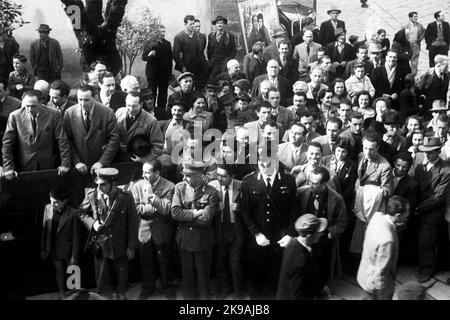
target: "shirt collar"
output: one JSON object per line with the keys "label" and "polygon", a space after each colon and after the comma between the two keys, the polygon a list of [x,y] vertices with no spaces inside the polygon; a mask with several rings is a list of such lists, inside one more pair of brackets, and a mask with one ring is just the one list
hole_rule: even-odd
{"label": "shirt collar", "polygon": [[312,252],[312,248],[310,246],[306,245],[304,241],[299,237],[297,237],[297,241],[307,249],[310,254]]}
{"label": "shirt collar", "polygon": [[[94,111],[95,106],[95,102],[93,105],[93,106],[89,112],[90,116],[92,116]],[[86,110],[85,109],[81,107],[82,113],[84,117],[84,115]]]}
{"label": "shirt collar", "polygon": [[157,186],[161,179],[161,176],[159,176],[157,180],[152,184],[150,183],[153,189],[154,189],[155,186]]}
{"label": "shirt collar", "polygon": [[278,178],[281,179],[281,176],[279,172],[277,171],[275,172],[271,176],[267,176],[267,175],[260,172],[258,174],[258,180],[260,180],[261,176],[266,184],[267,178],[271,178],[270,179],[272,186],[278,173]]}

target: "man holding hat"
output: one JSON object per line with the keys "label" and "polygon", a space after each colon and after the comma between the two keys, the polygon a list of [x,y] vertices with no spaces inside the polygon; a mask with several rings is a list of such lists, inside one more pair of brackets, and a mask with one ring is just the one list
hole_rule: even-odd
{"label": "man holding hat", "polygon": [[323,22],[320,27],[319,37],[319,41],[322,45],[326,47],[329,43],[334,42],[336,37],[335,32],[336,29],[341,28],[345,30],[345,22],[341,20],[338,20],[338,17],[341,12],[341,10],[335,7],[334,7],[327,11],[327,13],[331,19]]}
{"label": "man holding hat", "polygon": [[419,236],[418,234],[419,246],[418,254],[419,262],[419,268],[418,281],[422,283],[428,281],[436,270],[436,265],[437,257],[436,253],[438,245],[439,231],[444,222],[445,208],[445,201],[446,195],[449,191],[448,186],[450,179],[450,169],[446,163],[439,157],[442,145],[439,137],[425,137],[423,145],[419,146],[419,150],[425,153],[426,156],[423,164],[419,164],[415,170],[415,178],[419,185],[420,191],[420,198],[417,210],[419,218]]}
{"label": "man holding hat", "polygon": [[38,80],[43,79],[50,83],[61,78],[61,73],[63,66],[63,57],[59,42],[55,39],[49,37],[49,34],[52,29],[46,24],[41,24],[37,30],[39,33],[40,39],[33,42],[30,47],[30,60],[34,74],[35,74]]}
{"label": "man holding hat", "polygon": [[295,229],[299,235],[295,238],[291,239],[283,254],[283,259],[278,286],[276,299],[281,300],[313,300],[320,289],[317,284],[317,278],[313,262],[312,253],[314,244],[318,243],[322,232],[326,230],[328,221],[324,218],[319,218],[312,214],[304,214],[295,221]]}
{"label": "man holding hat", "polygon": [[213,78],[225,70],[225,65],[230,59],[234,59],[236,55],[236,45],[234,35],[228,31],[224,30],[224,26],[228,23],[227,19],[224,17],[219,15],[212,23],[215,26],[216,30],[215,32],[211,32],[208,36],[207,56],[212,68],[211,77]]}
{"label": "man holding hat", "polygon": [[101,168],[96,171],[95,183],[97,187],[87,193],[80,207],[80,219],[90,232],[88,243],[94,254],[97,288],[97,293],[102,293],[111,298],[114,290],[117,295],[117,300],[124,300],[127,287],[129,260],[133,259],[137,245],[139,221],[133,196],[117,187],[118,170],[114,168]]}
{"label": "man holding hat", "polygon": [[205,183],[202,177],[205,166],[202,162],[192,161],[187,161],[183,163],[182,173],[185,180],[175,185],[175,192],[172,200],[171,215],[178,224],[178,228],[176,234],[176,240],[178,247],[181,260],[182,274],[182,291],[184,299],[208,299],[210,292],[210,273],[213,255],[214,237],[213,219],[215,215],[218,202],[218,194],[215,188]]}

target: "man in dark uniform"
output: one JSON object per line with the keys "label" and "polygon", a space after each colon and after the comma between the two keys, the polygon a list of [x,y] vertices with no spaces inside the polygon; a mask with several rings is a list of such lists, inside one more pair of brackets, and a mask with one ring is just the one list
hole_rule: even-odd
{"label": "man in dark uniform", "polygon": [[224,30],[224,26],[228,23],[227,19],[219,15],[212,23],[216,28],[216,32],[211,32],[208,36],[207,56],[212,66],[211,78],[215,78],[219,73],[226,71],[226,64],[230,59],[234,59],[236,55],[236,46],[235,39],[233,34]]}
{"label": "man in dark uniform", "polygon": [[113,290],[117,293],[117,300],[124,300],[127,287],[129,260],[134,258],[135,249],[137,245],[139,221],[133,196],[129,193],[123,191],[117,187],[117,178],[119,171],[114,168],[99,168],[95,180],[97,188],[88,192],[80,207],[80,218],[90,232],[88,243],[94,254],[97,286],[97,291],[111,298]]}
{"label": "man in dark uniform", "polygon": [[172,73],[172,52],[171,43],[164,38],[165,34],[165,27],[161,26],[159,29],[160,37],[153,42],[147,42],[144,47],[142,55],[142,60],[147,61],[146,68],[146,75],[148,83],[148,86],[157,97],[157,108],[165,108],[167,101],[167,92]]}
{"label": "man in dark uniform", "polygon": [[268,152],[261,151],[259,155],[258,163],[259,171],[252,173],[244,178],[241,187],[240,211],[245,226],[252,236],[248,247],[250,294],[250,299],[274,299],[276,292],[282,259],[283,248],[287,246],[292,237],[296,235],[294,227],[294,222],[298,215],[295,180],[292,176],[284,174],[282,170],[278,170],[278,159],[269,157]]}
{"label": "man in dark uniform", "polygon": [[209,294],[210,272],[211,268],[214,239],[213,219],[216,212],[216,207],[218,203],[218,194],[214,187],[207,185],[202,178],[204,168],[204,164],[200,162],[190,161],[184,163],[182,172],[185,181],[176,184],[174,196],[172,200],[172,216],[178,223],[178,228],[176,234],[176,240],[179,250],[182,268],[182,290],[184,299],[209,299]]}

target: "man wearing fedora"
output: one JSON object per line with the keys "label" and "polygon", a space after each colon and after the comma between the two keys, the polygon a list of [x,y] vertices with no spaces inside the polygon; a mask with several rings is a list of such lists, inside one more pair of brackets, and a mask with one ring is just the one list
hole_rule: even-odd
{"label": "man wearing fedora", "polygon": [[334,7],[327,11],[327,14],[330,15],[330,20],[325,21],[321,24],[320,28],[319,37],[319,41],[322,45],[326,47],[329,43],[334,42],[336,38],[335,33],[336,29],[340,28],[345,30],[345,22],[337,19],[342,10]]}
{"label": "man wearing fedora", "polygon": [[383,136],[383,140],[391,145],[398,151],[405,151],[407,148],[407,142],[406,138],[399,133],[400,121],[398,112],[394,110],[388,110],[384,116],[383,122],[386,130],[386,132]]}
{"label": "man wearing fedora", "polygon": [[434,100],[432,104],[432,108],[428,111],[432,114],[432,119],[428,122],[424,123],[423,127],[426,129],[432,129],[432,130],[436,135],[438,131],[439,121],[440,116],[441,117],[446,116],[448,109],[445,105],[445,104],[444,100]]}
{"label": "man wearing fedora", "polygon": [[95,181],[97,188],[88,191],[80,207],[79,215],[82,222],[87,228],[90,233],[88,243],[94,255],[97,288],[97,292],[111,298],[114,291],[118,300],[125,300],[128,282],[128,273],[129,261],[133,259],[137,245],[139,221],[133,196],[117,187],[118,170],[114,168],[101,168],[96,171]]}
{"label": "man wearing fedora", "polygon": [[331,61],[336,69],[336,76],[342,78],[344,75],[344,73],[347,63],[355,58],[355,54],[354,49],[351,45],[346,42],[346,30],[339,27],[334,30],[335,40],[336,41],[326,44],[326,55],[330,56]]}
{"label": "man wearing fedora", "polygon": [[419,150],[425,153],[425,159],[423,163],[418,165],[415,170],[415,178],[419,185],[420,191],[420,196],[417,211],[419,219],[419,230],[418,239],[419,245],[418,249],[419,267],[418,281],[422,283],[428,281],[436,270],[438,240],[439,238],[439,231],[444,222],[445,210],[446,206],[445,203],[446,195],[449,191],[448,186],[450,179],[450,169],[446,163],[439,157],[442,145],[439,137],[425,137],[423,145],[419,146]]}
{"label": "man wearing fedora", "polygon": [[41,24],[38,29],[40,39],[32,42],[30,49],[30,60],[34,74],[35,74],[38,80],[43,79],[50,83],[61,78],[61,73],[63,66],[63,56],[59,42],[55,39],[49,37],[49,34],[52,29],[46,24]]}
{"label": "man wearing fedora", "polygon": [[224,26],[229,22],[225,17],[219,15],[216,19],[212,21],[212,25],[214,25],[217,31],[212,32],[208,35],[207,56],[210,63],[212,67],[211,76],[213,78],[220,73],[225,71],[226,64],[230,59],[234,59],[236,55],[236,45],[234,35],[228,31],[224,30]]}
{"label": "man wearing fedora", "polygon": [[274,31],[272,38],[273,40],[270,44],[265,47],[263,53],[263,60],[265,65],[267,65],[267,62],[272,59],[278,59],[280,55],[280,53],[278,47],[281,42],[286,39],[286,32],[281,28],[276,28]]}

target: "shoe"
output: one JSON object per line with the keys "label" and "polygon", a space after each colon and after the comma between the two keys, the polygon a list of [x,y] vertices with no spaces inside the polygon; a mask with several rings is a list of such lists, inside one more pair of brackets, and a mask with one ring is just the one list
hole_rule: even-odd
{"label": "shoe", "polygon": [[364,3],[360,6],[363,8],[368,8],[369,6],[365,3]]}
{"label": "shoe", "polygon": [[419,274],[417,278],[417,281],[420,283],[424,283],[430,280],[431,279],[431,275],[425,274]]}

